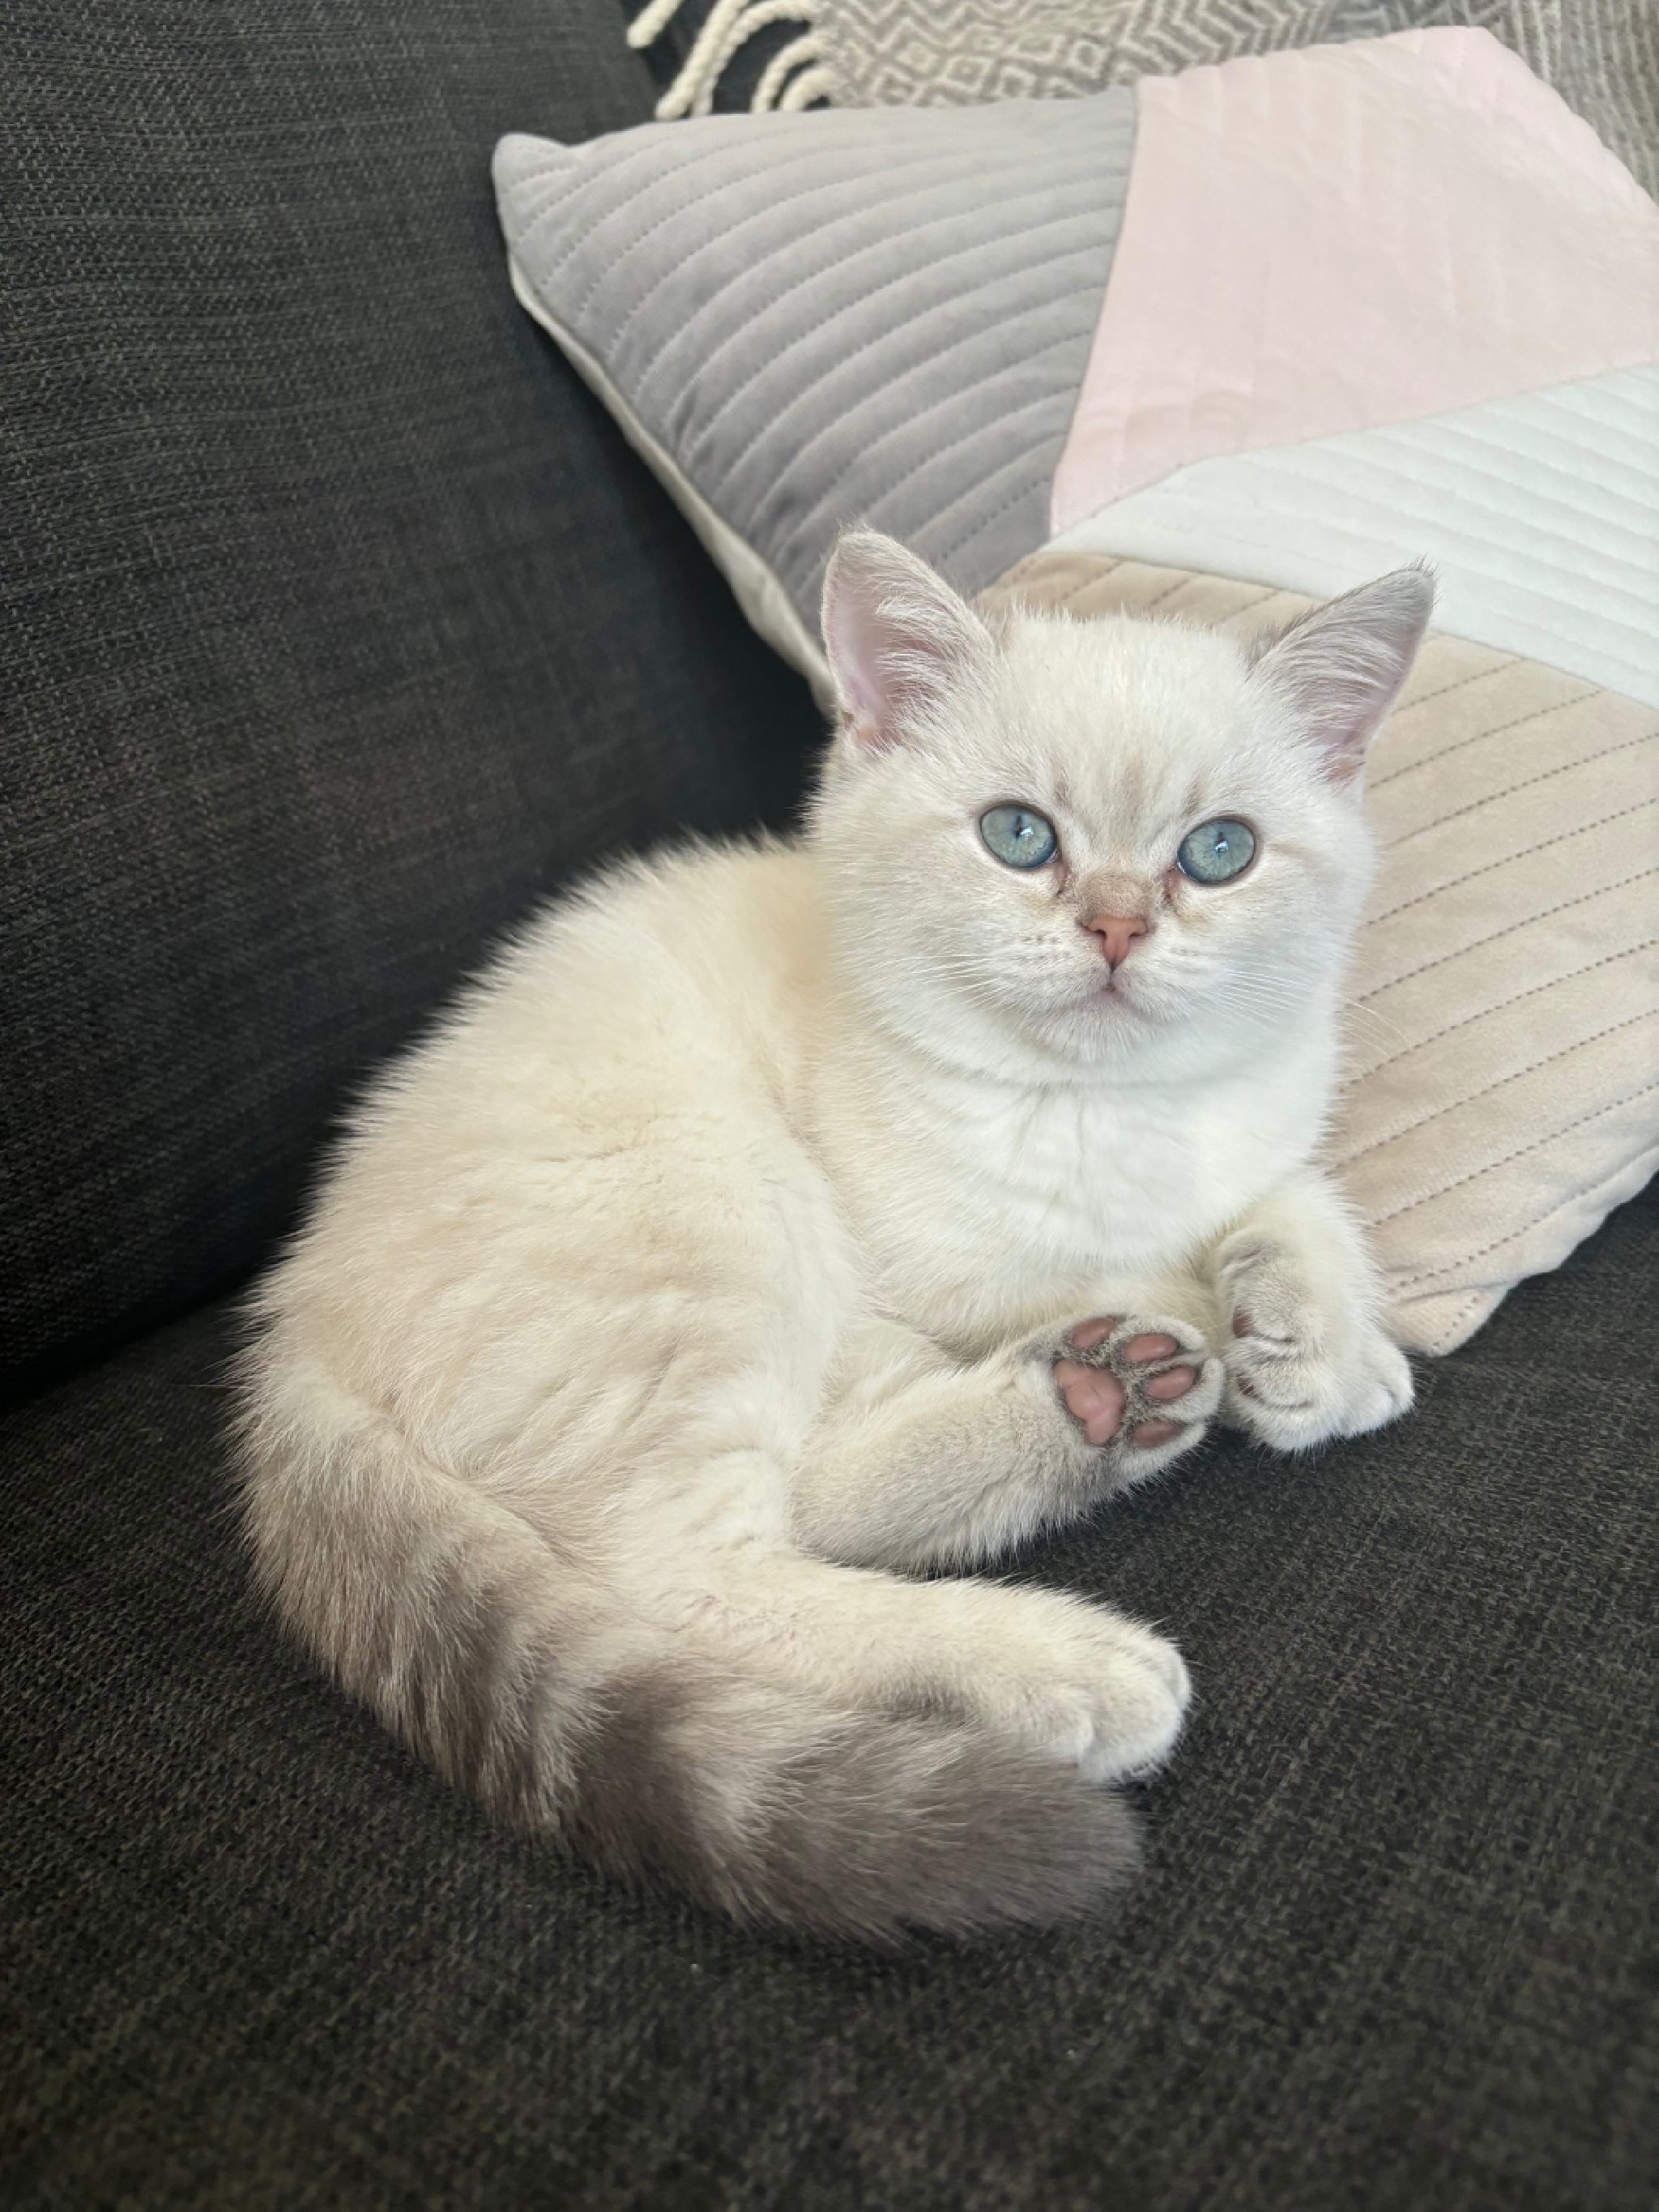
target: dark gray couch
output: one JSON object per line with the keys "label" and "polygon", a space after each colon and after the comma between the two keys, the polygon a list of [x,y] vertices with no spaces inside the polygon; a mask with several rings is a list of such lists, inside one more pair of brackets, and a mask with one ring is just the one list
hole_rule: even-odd
{"label": "dark gray couch", "polygon": [[1200,1685],[1194,1726],[1172,1769],[1146,1791],[1147,1869],[1115,1917],[1057,1933],[884,1959],[741,1934],[492,1830],[287,1650],[248,1598],[228,1499],[225,1378],[239,1288],[285,1228],[338,1103],[535,896],[617,846],[789,817],[819,733],[805,691],[749,635],[687,532],[507,293],[486,182],[490,143],[507,127],[577,137],[643,118],[653,90],[611,0],[140,0],[104,9],[12,0],[0,18],[0,408],[3,742],[0,762],[0,1346],[7,1381],[0,1784],[0,2203],[16,2208],[781,2207],[1248,2212],[1647,2212],[1656,2175],[1653,1690],[1656,1209],[1650,1196],[1422,1380],[1421,1409],[1401,1429],[1293,1464],[1221,1442],[1167,1483],[1018,1565],[1018,1571],[1117,1598],[1179,1633]]}

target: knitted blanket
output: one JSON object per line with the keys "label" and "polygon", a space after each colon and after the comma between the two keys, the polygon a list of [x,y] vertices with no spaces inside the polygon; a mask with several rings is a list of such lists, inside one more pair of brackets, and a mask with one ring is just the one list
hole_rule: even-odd
{"label": "knitted blanket", "polygon": [[[751,94],[753,107],[796,109],[822,102],[841,106],[955,105],[1016,97],[1073,96],[1247,54],[1382,35],[1409,27],[1455,25],[1484,27],[1512,48],[1592,126],[1650,193],[1659,196],[1659,0],[1254,0],[1245,8],[1231,0],[714,0],[658,112],[662,118],[710,112],[719,82],[758,33],[772,50]],[[649,46],[680,12],[683,0],[652,0],[629,30],[633,46]]]}

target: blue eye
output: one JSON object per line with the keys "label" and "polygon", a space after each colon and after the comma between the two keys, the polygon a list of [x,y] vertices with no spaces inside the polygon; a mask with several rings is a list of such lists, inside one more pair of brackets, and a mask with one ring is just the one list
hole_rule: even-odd
{"label": "blue eye", "polygon": [[1006,866],[1023,870],[1039,867],[1054,856],[1059,844],[1053,824],[1042,814],[1024,806],[1004,805],[988,810],[980,819],[981,838],[989,851]]}
{"label": "blue eye", "polygon": [[1220,817],[1200,824],[1186,836],[1176,853],[1177,864],[1182,873],[1197,883],[1210,885],[1224,883],[1239,875],[1249,865],[1257,847],[1255,835],[1245,823],[1230,817]]}

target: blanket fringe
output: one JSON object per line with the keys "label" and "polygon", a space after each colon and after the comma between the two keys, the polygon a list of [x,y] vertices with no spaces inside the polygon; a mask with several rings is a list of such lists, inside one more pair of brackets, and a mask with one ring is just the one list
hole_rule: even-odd
{"label": "blanket fringe", "polygon": [[[815,0],[715,0],[678,75],[658,103],[654,112],[660,120],[710,114],[719,79],[738,51],[754,33],[776,22],[795,22],[805,26],[801,35],[780,48],[762,74],[750,102],[751,112],[797,112],[833,92],[833,76],[823,60],[824,48],[813,29]],[[676,15],[684,0],[652,0],[630,23],[626,34],[629,46],[640,50],[653,43]]]}

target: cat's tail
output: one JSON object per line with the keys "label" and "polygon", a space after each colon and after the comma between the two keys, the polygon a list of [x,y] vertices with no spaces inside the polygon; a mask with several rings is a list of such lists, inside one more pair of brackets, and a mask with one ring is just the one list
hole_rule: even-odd
{"label": "cat's tail", "polygon": [[623,1875],[658,1875],[737,1918],[882,1940],[910,1928],[962,1933],[1012,1922],[1047,1922],[1086,1908],[1125,1876],[1138,1856],[1133,1817],[1120,1800],[1057,1763],[971,1725],[829,1705],[811,1692],[680,1646],[683,1639],[635,1612],[592,1565],[555,1550],[517,1515],[426,1458],[386,1420],[357,1413],[330,1439],[282,1420],[268,1397],[248,1419],[245,1508],[260,1583],[303,1644],[428,1761],[511,1825],[549,1834]]}

